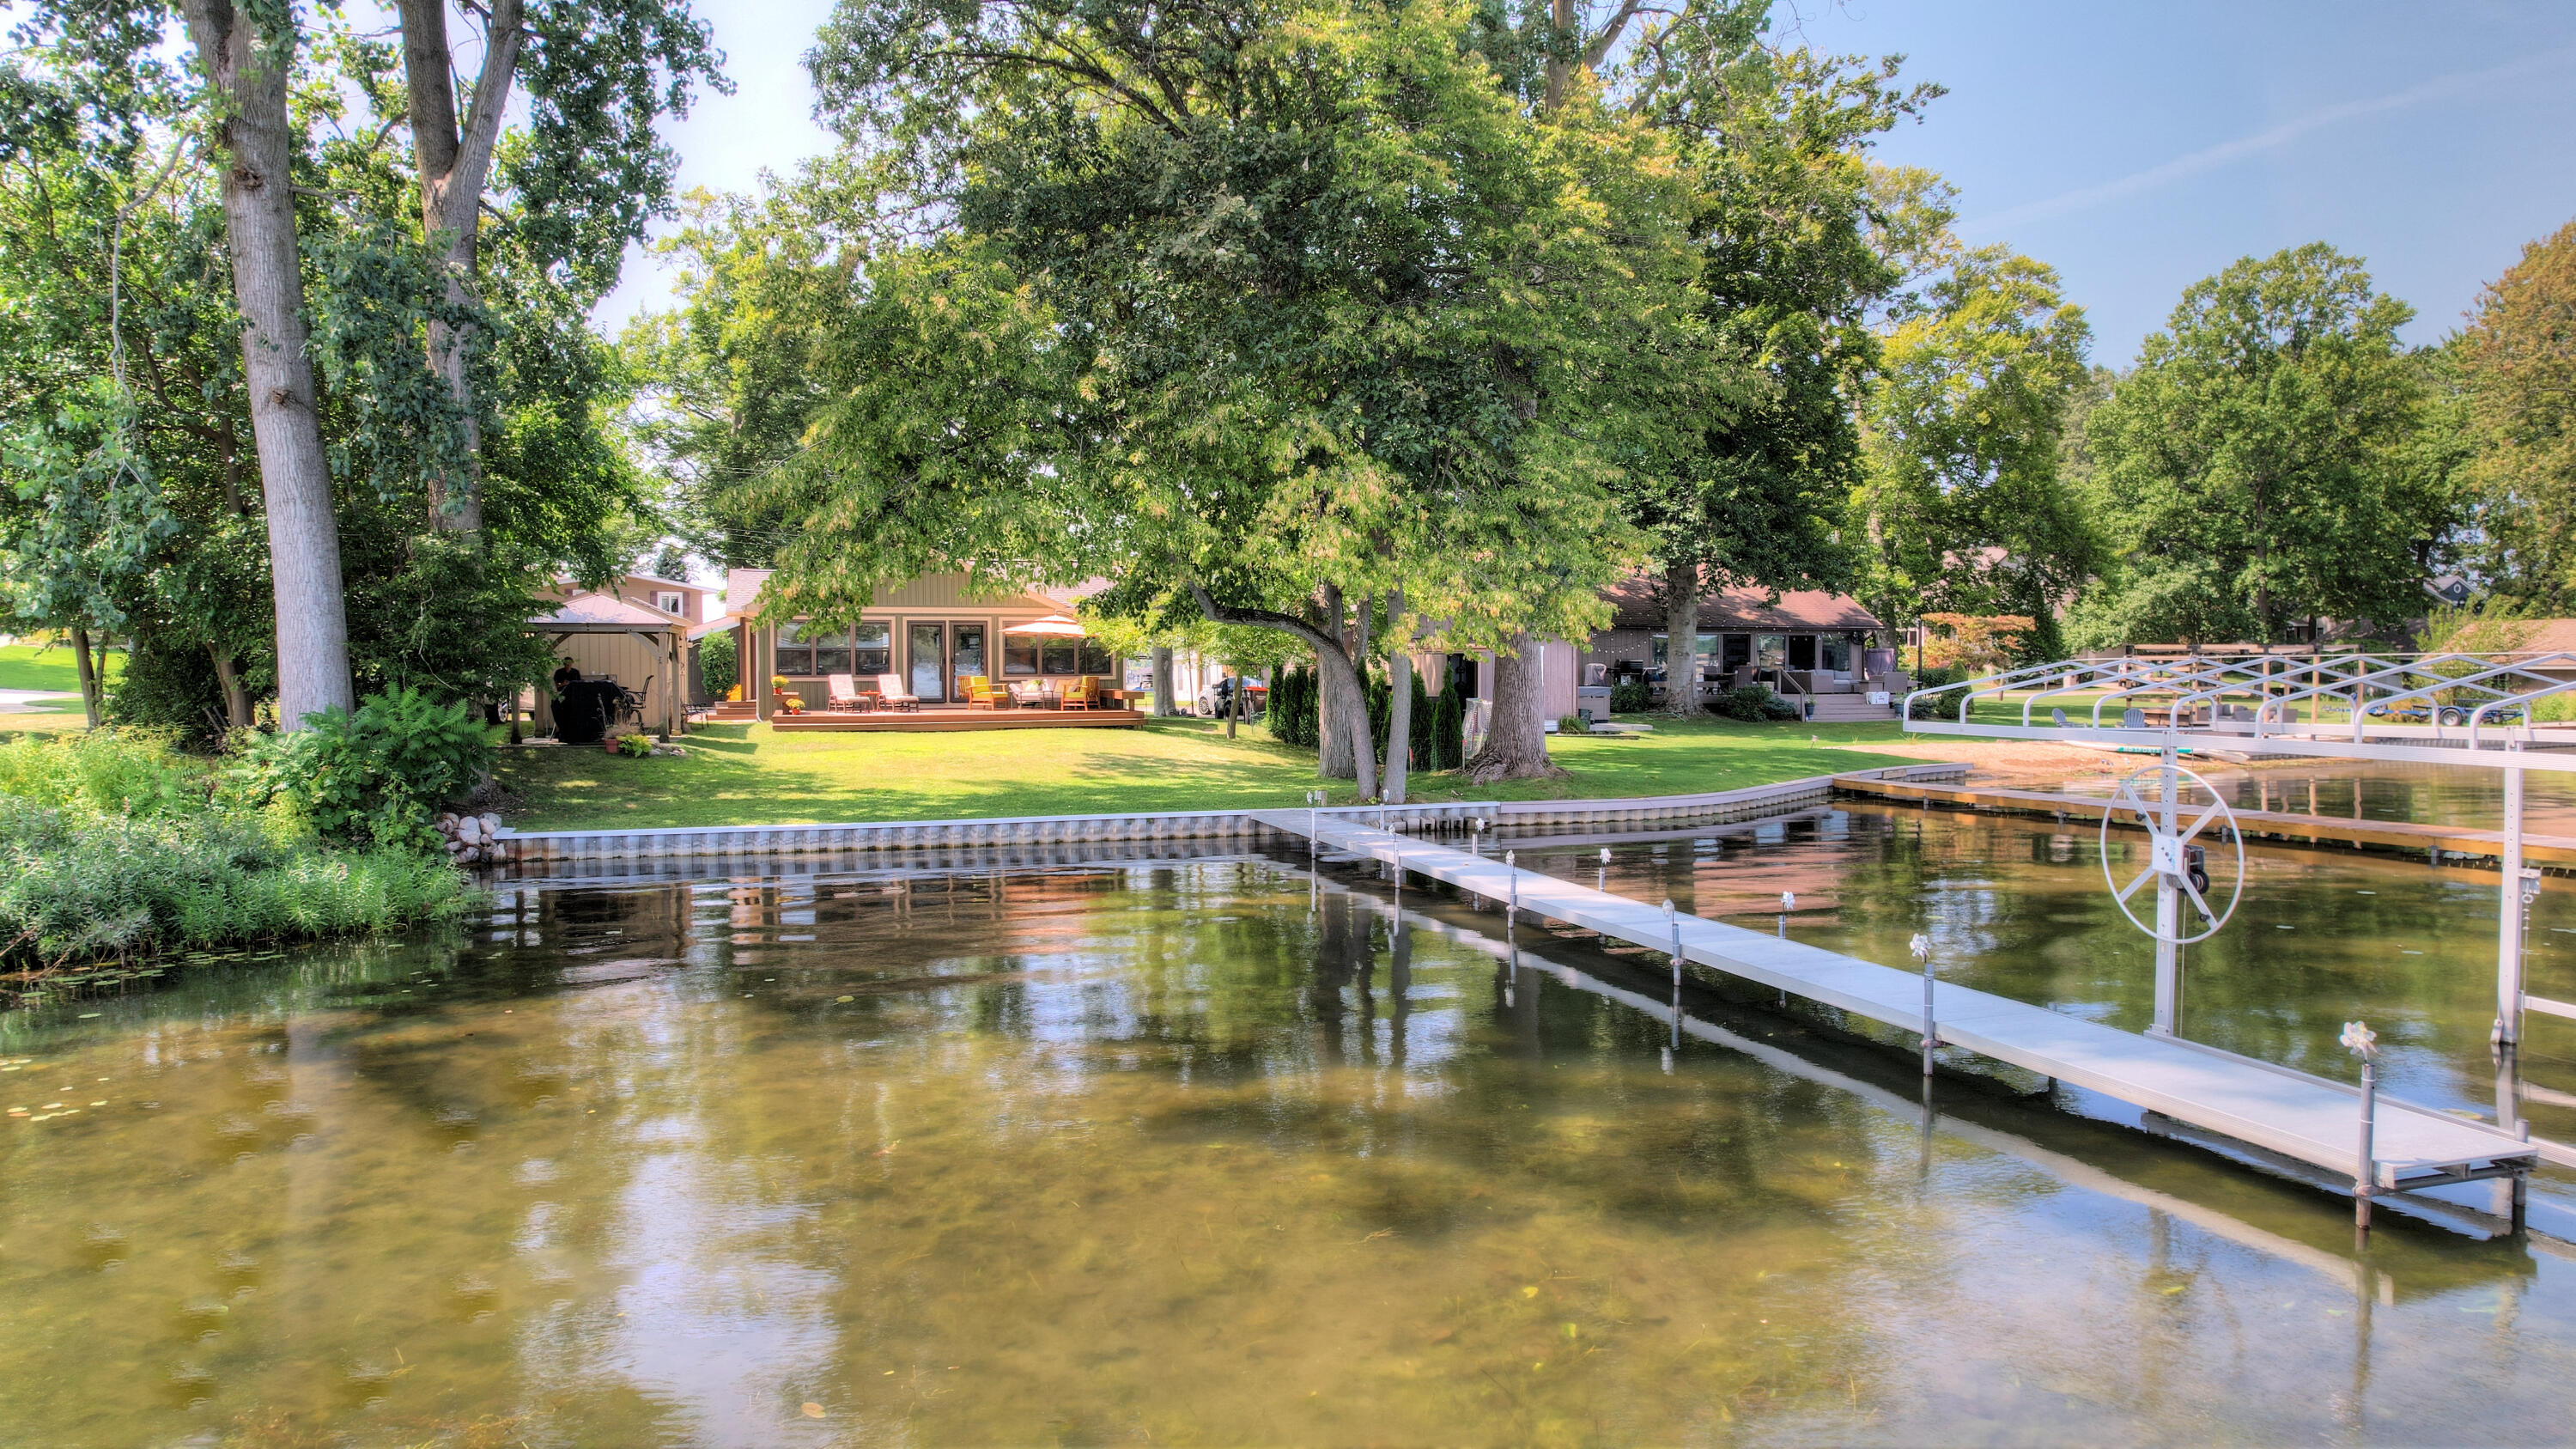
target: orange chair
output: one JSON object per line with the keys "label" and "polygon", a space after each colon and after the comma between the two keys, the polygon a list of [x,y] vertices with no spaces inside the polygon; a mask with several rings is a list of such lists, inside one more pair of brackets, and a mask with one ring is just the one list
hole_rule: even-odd
{"label": "orange chair", "polygon": [[1063,692],[1059,707],[1067,710],[1097,708],[1101,702],[1099,680],[1093,676],[1084,676]]}
{"label": "orange chair", "polygon": [[994,685],[986,675],[967,676],[965,683],[966,703],[970,709],[979,708],[997,710],[1012,699],[1007,689]]}

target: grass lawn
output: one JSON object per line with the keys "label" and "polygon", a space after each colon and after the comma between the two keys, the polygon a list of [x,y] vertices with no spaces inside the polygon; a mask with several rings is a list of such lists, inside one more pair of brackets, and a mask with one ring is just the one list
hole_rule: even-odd
{"label": "grass lawn", "polygon": [[[624,759],[590,747],[503,750],[500,781],[525,802],[510,819],[520,829],[692,828],[709,826],[1253,808],[1296,805],[1315,784],[1313,756],[1271,742],[1264,728],[1248,727],[1231,743],[1211,720],[1155,720],[1139,728],[906,734],[779,733],[757,724],[703,726],[686,738],[687,758]],[[1900,739],[1895,723],[1745,725],[1709,719],[1675,724],[1656,720],[1654,734],[1637,738],[1576,737],[1551,740],[1551,753],[1572,778],[1475,789],[1457,775],[1414,776],[1409,794],[1416,800],[1586,798],[1697,793],[1906,761],[1839,748]],[[1349,782],[1329,783],[1334,800],[1352,799]]]}
{"label": "grass lawn", "polygon": [[[0,689],[78,694],[77,661],[67,646],[45,648],[29,645],[0,645]],[[111,682],[121,674],[125,656],[121,650],[109,651],[104,668]]]}

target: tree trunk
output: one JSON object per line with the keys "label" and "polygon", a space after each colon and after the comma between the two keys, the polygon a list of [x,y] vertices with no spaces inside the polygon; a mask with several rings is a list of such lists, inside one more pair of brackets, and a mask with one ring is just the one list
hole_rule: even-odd
{"label": "tree trunk", "polygon": [[1389,594],[1390,641],[1389,670],[1391,688],[1390,717],[1381,798],[1390,805],[1404,804],[1408,776],[1412,714],[1412,661],[1404,646],[1406,642],[1395,630],[1394,622],[1403,609],[1400,589]]}
{"label": "tree trunk", "polygon": [[[1325,778],[1357,778],[1357,768],[1348,732],[1347,718],[1337,708],[1339,700],[1335,691],[1325,680],[1325,668],[1319,653],[1317,661],[1318,697],[1318,773]],[[1348,658],[1351,645],[1346,608],[1339,585],[1327,584],[1321,588],[1323,611],[1333,650]]]}
{"label": "tree trunk", "polygon": [[226,702],[227,725],[234,729],[250,729],[255,723],[252,704],[236,665],[235,656],[210,642],[207,648]]}
{"label": "tree trunk", "polygon": [[1238,722],[1244,715],[1246,686],[1245,676],[1238,666],[1233,674],[1226,709],[1226,737],[1230,742],[1237,737]]}
{"label": "tree trunk", "polygon": [[1665,573],[1667,643],[1665,712],[1682,718],[1699,714],[1700,655],[1695,651],[1698,634],[1699,571],[1695,563],[1678,563],[1668,566]]}
{"label": "tree trunk", "polygon": [[[1269,610],[1217,605],[1203,585],[1193,580],[1188,586],[1204,617],[1213,622],[1255,626],[1287,633],[1315,650],[1320,686],[1318,704],[1327,717],[1366,719],[1365,705],[1356,670],[1342,643],[1337,617],[1327,614],[1334,626],[1329,631],[1297,616]],[[1354,767],[1360,798],[1373,798],[1377,792],[1371,751],[1364,749],[1342,757]],[[1336,777],[1327,755],[1319,748],[1319,772],[1327,778]],[[1338,590],[1332,590],[1333,602],[1338,603]]]}
{"label": "tree trunk", "polygon": [[318,432],[290,179],[291,143],[286,98],[291,47],[265,42],[254,19],[226,0],[184,0],[188,26],[203,69],[225,100],[219,134],[224,164],[223,193],[235,301],[245,323],[241,335],[247,392],[261,469],[275,608],[281,729],[298,730],[308,716],[353,704],[339,547],[328,468]]}
{"label": "tree trunk", "polygon": [[[441,256],[448,302],[456,307],[471,303],[478,262],[480,196],[489,173],[525,30],[523,0],[496,0],[491,9],[482,64],[462,131],[458,127],[446,22],[447,0],[399,0],[408,106],[422,201],[424,238]],[[466,458],[451,474],[433,475],[429,484],[430,521],[436,529],[462,534],[478,533],[483,519],[478,473],[481,438],[467,371],[470,328],[433,319],[427,330],[429,367],[444,381],[463,419]]]}
{"label": "tree trunk", "polygon": [[100,728],[104,721],[103,692],[98,670],[92,654],[88,632],[85,627],[75,625],[70,630],[71,641],[76,657],[76,672],[87,725],[92,731]]}
{"label": "tree trunk", "polygon": [[[1552,58],[1546,62],[1544,76],[1544,111],[1553,112],[1561,106],[1568,92],[1573,67],[1570,61]],[[1551,19],[1555,28],[1560,31],[1574,29],[1579,21],[1575,0],[1551,0]]]}
{"label": "tree trunk", "polygon": [[1155,701],[1155,714],[1159,717],[1173,717],[1181,713],[1175,706],[1174,650],[1169,646],[1155,646],[1152,651],[1151,685]]}
{"label": "tree trunk", "polygon": [[1549,760],[1538,700],[1537,642],[1525,633],[1515,635],[1509,652],[1496,651],[1491,718],[1483,746],[1466,764],[1469,781],[1478,784],[1525,778],[1562,778],[1566,772]]}

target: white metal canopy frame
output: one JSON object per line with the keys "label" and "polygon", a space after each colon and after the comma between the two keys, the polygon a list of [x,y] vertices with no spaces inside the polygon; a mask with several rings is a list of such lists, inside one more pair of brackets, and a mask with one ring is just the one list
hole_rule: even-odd
{"label": "white metal canopy frame", "polygon": [[2162,753],[2169,773],[2180,754],[2300,756],[2496,769],[2503,774],[2496,1042],[2514,1044],[2525,1010],[2576,1019],[2576,1006],[2523,993],[2523,939],[2529,895],[2523,863],[2524,780],[2530,770],[2576,775],[2576,723],[2546,724],[2537,719],[2542,700],[2576,693],[2576,652],[2383,654],[2357,651],[2306,657],[2259,653],[2148,658],[2068,659],[2002,671],[1905,695],[1899,715],[1907,733],[2039,740]]}

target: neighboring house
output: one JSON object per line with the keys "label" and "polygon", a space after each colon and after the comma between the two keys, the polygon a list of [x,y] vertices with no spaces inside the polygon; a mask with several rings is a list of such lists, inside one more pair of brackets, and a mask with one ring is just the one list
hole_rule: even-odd
{"label": "neighboring house", "polygon": [[[1764,678],[1777,685],[1782,674],[1798,675],[1795,683],[1817,693],[1856,693],[1870,675],[1893,672],[1897,664],[1888,627],[1849,596],[1816,591],[1787,591],[1775,598],[1762,588],[1738,585],[1702,598],[1695,652],[1706,656],[1706,681],[1724,687]],[[1623,674],[1662,678],[1669,658],[1666,619],[1652,576],[1640,574],[1604,592],[1614,611],[1610,627],[1593,635],[1584,658],[1585,683],[1606,682]]]}
{"label": "neighboring house", "polygon": [[1118,662],[1093,640],[1007,635],[1010,627],[1073,611],[1072,596],[1037,592],[978,595],[962,573],[932,573],[882,591],[855,626],[818,631],[801,621],[754,623],[769,570],[729,570],[725,590],[726,613],[690,630],[696,639],[723,628],[735,632],[746,698],[764,720],[776,711],[772,677],[783,677],[807,709],[821,709],[827,704],[828,676],[846,673],[863,682],[885,672],[897,675],[907,691],[927,702],[962,700],[965,679],[979,675],[1005,682],[1052,681],[1060,685],[1089,674],[1117,680]]}

